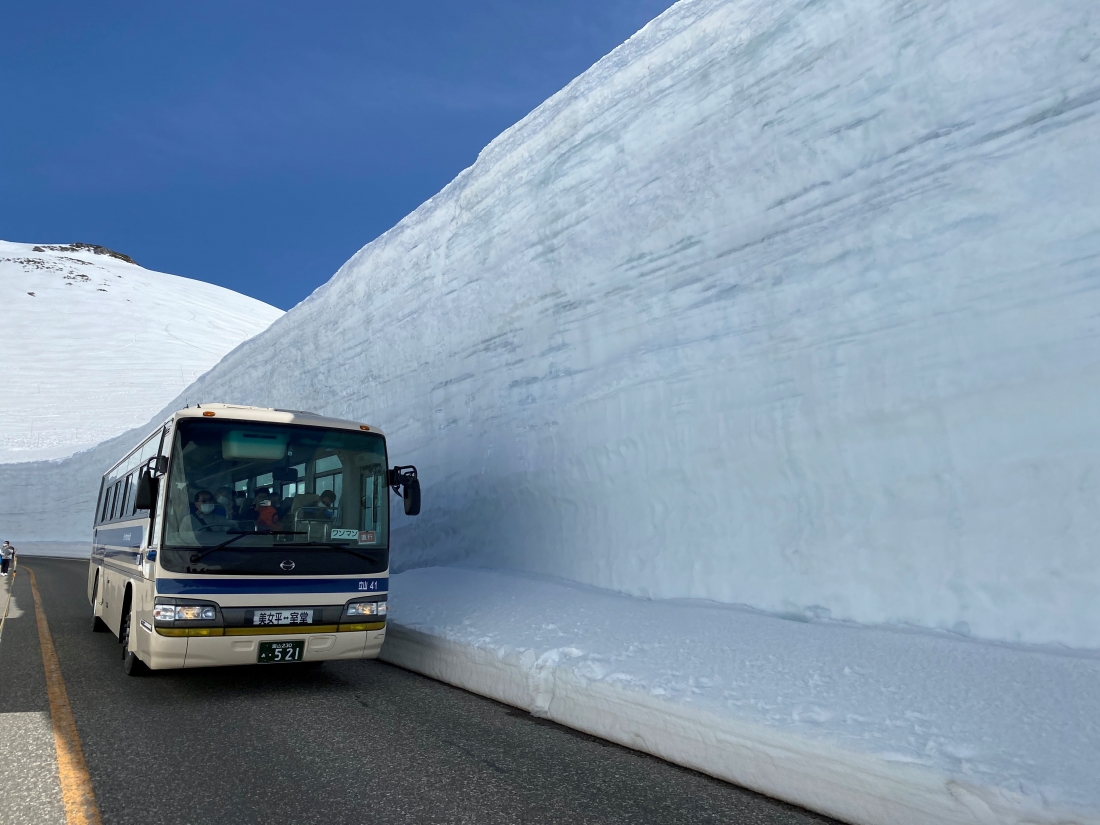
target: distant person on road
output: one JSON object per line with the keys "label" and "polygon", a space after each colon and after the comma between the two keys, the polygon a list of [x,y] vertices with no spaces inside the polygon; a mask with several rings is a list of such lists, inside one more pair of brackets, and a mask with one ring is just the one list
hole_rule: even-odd
{"label": "distant person on road", "polygon": [[0,575],[7,577],[9,573],[9,569],[16,554],[16,550],[7,539],[0,548]]}

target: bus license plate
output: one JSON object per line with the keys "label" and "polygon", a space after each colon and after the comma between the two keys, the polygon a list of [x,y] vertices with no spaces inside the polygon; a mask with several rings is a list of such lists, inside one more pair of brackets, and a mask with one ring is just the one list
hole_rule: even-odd
{"label": "bus license plate", "polygon": [[262,625],[266,626],[281,625],[310,624],[312,619],[313,610],[255,610],[252,621],[253,625]]}
{"label": "bus license plate", "polygon": [[259,643],[258,663],[301,662],[303,656],[304,640],[290,641],[266,642]]}

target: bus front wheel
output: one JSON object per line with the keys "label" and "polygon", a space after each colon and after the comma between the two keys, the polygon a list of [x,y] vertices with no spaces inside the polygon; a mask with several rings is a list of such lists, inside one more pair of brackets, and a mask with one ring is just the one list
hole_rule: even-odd
{"label": "bus front wheel", "polygon": [[123,672],[129,676],[138,676],[144,674],[145,666],[129,647],[130,635],[132,623],[132,608],[128,598],[123,615],[120,636],[120,641],[123,647]]}

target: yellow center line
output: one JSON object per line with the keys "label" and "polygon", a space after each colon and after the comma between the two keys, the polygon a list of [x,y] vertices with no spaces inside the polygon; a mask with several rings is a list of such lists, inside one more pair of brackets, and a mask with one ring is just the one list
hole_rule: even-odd
{"label": "yellow center line", "polygon": [[67,825],[101,825],[101,818],[66,689],[53,641],[48,625],[33,570],[28,568],[36,615],[47,690],[54,733],[54,738]]}

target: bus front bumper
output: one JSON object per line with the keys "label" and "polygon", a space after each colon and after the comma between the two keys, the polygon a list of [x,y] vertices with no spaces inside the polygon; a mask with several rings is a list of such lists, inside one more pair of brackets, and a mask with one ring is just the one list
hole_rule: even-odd
{"label": "bus front bumper", "polygon": [[304,641],[303,662],[377,658],[385,637],[385,628],[378,630],[303,634],[290,632],[282,634],[170,637],[154,632],[145,635],[148,648],[139,651],[139,656],[150,669],[193,668],[253,664],[257,664],[260,642]]}

